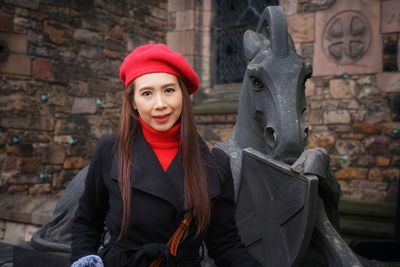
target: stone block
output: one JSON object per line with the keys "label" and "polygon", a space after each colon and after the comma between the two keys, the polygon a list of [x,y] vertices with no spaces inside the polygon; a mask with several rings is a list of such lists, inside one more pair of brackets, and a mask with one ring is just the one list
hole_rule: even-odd
{"label": "stone block", "polygon": [[368,169],[364,168],[355,168],[347,167],[335,172],[335,177],[340,180],[344,180],[355,179],[362,180],[366,179],[368,171]]}
{"label": "stone block", "polygon": [[305,43],[314,42],[314,21],[315,21],[313,13],[303,13],[301,14],[297,14],[286,18],[288,28],[288,32],[291,36],[294,42],[297,43]]}
{"label": "stone block", "polygon": [[65,25],[58,22],[52,21],[45,21],[44,24],[43,28],[43,32],[48,38],[51,42],[57,45],[59,45],[66,44],[69,40],[70,39],[69,28]]}
{"label": "stone block", "polygon": [[283,9],[285,16],[291,16],[297,13],[298,7],[298,1],[288,0],[279,0],[279,4]]}
{"label": "stone block", "polygon": [[313,133],[309,136],[307,144],[307,147],[311,148],[316,147],[322,147],[330,151],[335,143],[336,139],[334,135],[330,132],[316,132],[318,133]]}
{"label": "stone block", "polygon": [[29,56],[20,54],[10,53],[10,54],[7,61],[2,63],[0,63],[0,73],[4,73],[8,74],[15,75],[29,76],[31,73],[31,59]]}
{"label": "stone block", "polygon": [[94,98],[75,98],[72,107],[72,114],[92,114],[96,113],[97,109],[96,99]]}
{"label": "stone block", "polygon": [[314,55],[319,55],[313,57],[314,76],[335,75],[339,75],[344,73],[353,74],[376,73],[382,71],[382,52],[382,43],[379,26],[380,18],[380,1],[370,0],[357,0],[351,1],[341,0],[337,0],[333,6],[326,10],[316,12],[315,19],[315,23],[316,27],[315,32],[315,44]]}
{"label": "stone block", "polygon": [[0,40],[4,41],[6,42],[10,52],[19,53],[19,54],[23,54],[27,52],[27,35],[25,34],[10,33],[0,32]]}
{"label": "stone block", "polygon": [[384,72],[376,75],[377,84],[380,89],[384,92],[390,93],[391,92],[400,92],[400,72]]}
{"label": "stone block", "polygon": [[25,8],[30,9],[37,10],[39,7],[39,0],[7,0],[4,2],[8,2],[11,3],[16,6]]}
{"label": "stone block", "polygon": [[0,11],[0,29],[1,31],[5,31],[12,32],[14,29],[14,16],[11,14],[7,13],[3,11]]}
{"label": "stone block", "polygon": [[32,185],[29,189],[29,195],[43,195],[51,193],[51,185],[47,183],[43,184],[36,184]]}
{"label": "stone block", "polygon": [[375,158],[376,164],[379,167],[386,167],[390,165],[391,159],[390,157],[384,156],[378,156]]}
{"label": "stone block", "polygon": [[77,156],[78,157],[73,157],[67,158],[64,162],[64,169],[81,169],[87,165],[88,163],[89,162],[81,157]]}
{"label": "stone block", "polygon": [[52,131],[54,128],[54,118],[50,117],[46,117],[42,116],[43,117],[33,117],[29,118],[15,117],[4,117],[0,118],[0,127],[11,128],[21,129],[28,130],[26,129],[35,130],[39,130]]}
{"label": "stone block", "polygon": [[73,37],[74,39],[79,42],[85,43],[89,45],[93,45],[100,46],[103,39],[98,33],[91,31],[83,29],[78,29],[74,32]]}
{"label": "stone block", "polygon": [[25,228],[26,226],[22,224],[11,222],[6,222],[6,224],[3,242],[16,245],[19,244],[23,243],[25,240],[25,233],[26,229]]}
{"label": "stone block", "polygon": [[329,87],[330,93],[333,99],[346,99],[351,98],[354,96],[355,92],[355,81],[353,80],[334,79],[329,81]]}
{"label": "stone block", "polygon": [[364,153],[365,151],[364,147],[362,142],[357,140],[337,140],[335,144],[335,147],[339,155],[346,155],[350,156],[357,155]]}
{"label": "stone block", "polygon": [[351,117],[348,111],[346,110],[328,110],[323,112],[323,120],[325,124],[349,124],[351,121]]}
{"label": "stone block", "polygon": [[176,15],[175,19],[176,27],[175,29],[176,31],[193,30],[195,29],[195,14],[196,14],[195,10],[185,10],[183,11],[177,11],[175,15]]}
{"label": "stone block", "polygon": [[384,136],[378,136],[376,137],[371,137],[366,139],[365,142],[365,147],[369,154],[374,155],[386,155],[389,151],[389,146],[390,140],[388,137]]}
{"label": "stone block", "polygon": [[380,125],[374,124],[356,123],[357,124],[353,124],[353,128],[356,133],[369,134],[378,134],[382,133],[383,127]]}
{"label": "stone block", "polygon": [[46,163],[51,164],[63,164],[65,157],[65,151],[63,146],[51,144],[44,149],[42,156],[42,162],[46,164]]}
{"label": "stone block", "polygon": [[184,10],[195,9],[196,0],[169,0],[168,3],[167,8],[168,12],[180,11]]}
{"label": "stone block", "polygon": [[172,32],[167,32],[167,34],[166,38],[168,46],[172,49],[178,52],[179,52],[185,56],[194,55],[195,53],[195,49],[194,49],[196,37],[196,32],[192,30],[188,31]]}
{"label": "stone block", "polygon": [[381,28],[381,32],[383,33],[400,32],[400,1],[396,0],[392,0],[390,1],[382,1],[382,11]]}
{"label": "stone block", "polygon": [[32,68],[32,76],[36,79],[49,81],[47,80],[53,80],[54,78],[52,68],[52,66],[49,59],[45,58],[37,58],[33,61]]}

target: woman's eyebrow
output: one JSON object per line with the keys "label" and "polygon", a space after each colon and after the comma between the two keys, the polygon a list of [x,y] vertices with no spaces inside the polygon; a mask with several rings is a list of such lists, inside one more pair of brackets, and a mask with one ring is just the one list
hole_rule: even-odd
{"label": "woman's eyebrow", "polygon": [[141,92],[147,90],[151,90],[154,88],[150,86],[146,86],[141,88],[140,87],[139,92]]}
{"label": "woman's eyebrow", "polygon": [[178,84],[176,83],[170,83],[166,84],[162,86],[163,88],[171,86],[175,86]]}

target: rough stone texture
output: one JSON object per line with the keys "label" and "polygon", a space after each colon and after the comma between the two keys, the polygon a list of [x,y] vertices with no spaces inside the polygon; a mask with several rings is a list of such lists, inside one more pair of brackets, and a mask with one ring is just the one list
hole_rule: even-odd
{"label": "rough stone texture", "polygon": [[286,0],[280,0],[279,3],[279,5],[283,8],[285,16],[290,16],[296,14],[298,9],[298,1]]}
{"label": "rough stone texture", "polygon": [[332,98],[337,99],[342,99],[351,98],[354,96],[355,92],[355,82],[352,80],[347,80],[347,81],[340,79],[329,80],[329,85],[330,91]]}
{"label": "rough stone texture", "polygon": [[397,0],[392,0],[390,1],[382,1],[382,7],[381,28],[381,32],[383,33],[400,32],[400,2]]}
{"label": "rough stone texture", "polygon": [[400,72],[388,73],[389,72],[384,72],[376,75],[377,83],[378,87],[384,92],[400,92]]}
{"label": "rough stone texture", "polygon": [[314,11],[323,10],[330,8],[335,2],[337,0],[299,0],[299,9],[302,11],[310,12]]}
{"label": "rough stone texture", "polygon": [[[329,75],[339,75],[343,73],[354,74],[381,72],[382,68],[382,54],[375,51],[382,51],[382,44],[380,36],[379,23],[381,15],[380,12],[380,1],[369,0],[365,1],[357,0],[351,1],[337,0],[333,6],[326,10],[316,12],[315,23],[316,28],[315,33],[316,38],[315,43],[314,54],[319,56],[314,56],[314,75],[318,76]],[[355,47],[350,47],[352,39],[359,41],[356,53]],[[356,18],[359,24],[351,24],[352,18]],[[365,30],[356,31],[357,25]],[[353,25],[354,31],[347,30]]]}
{"label": "rough stone texture", "polygon": [[307,14],[301,13],[303,14],[297,14],[286,18],[288,27],[288,32],[291,36],[292,37],[294,42],[297,43],[304,43],[313,42],[314,40],[314,14],[312,13],[305,13]]}
{"label": "rough stone texture", "polygon": [[56,195],[65,187],[78,170],[88,163],[97,140],[101,135],[115,131],[118,125],[122,90],[123,86],[118,77],[118,70],[124,56],[137,46],[144,43],[166,41],[167,1],[71,1],[41,1],[9,0],[0,5],[0,40],[7,43],[10,53],[4,62],[0,62],[0,192],[7,192],[19,195]]}

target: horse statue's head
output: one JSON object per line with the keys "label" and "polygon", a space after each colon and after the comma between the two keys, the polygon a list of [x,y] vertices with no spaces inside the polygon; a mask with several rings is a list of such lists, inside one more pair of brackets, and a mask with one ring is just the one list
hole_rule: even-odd
{"label": "horse statue's head", "polygon": [[307,141],[308,127],[304,127],[303,114],[306,108],[305,93],[305,81],[311,76],[312,70],[311,65],[305,62],[296,52],[292,40],[288,34],[285,20],[281,6],[271,6],[265,9],[259,22],[256,32],[249,30],[244,34],[244,45],[245,55],[249,61],[242,84],[238,108],[238,117],[232,137],[241,148],[251,147],[274,158],[290,164],[294,162],[303,151]]}

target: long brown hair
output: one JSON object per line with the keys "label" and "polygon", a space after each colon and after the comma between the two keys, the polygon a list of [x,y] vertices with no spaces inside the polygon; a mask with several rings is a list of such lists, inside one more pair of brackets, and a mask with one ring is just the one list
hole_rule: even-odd
{"label": "long brown hair", "polygon": [[[181,124],[180,136],[181,142],[179,151],[182,161],[184,172],[184,202],[185,208],[191,210],[197,223],[197,227],[196,236],[205,231],[210,219],[210,205],[208,195],[208,184],[207,173],[203,161],[202,161],[198,135],[191,106],[190,98],[185,85],[182,81],[178,79],[180,87],[182,91],[182,113],[180,118]],[[133,165],[133,158],[132,145],[139,126],[138,113],[132,108],[134,96],[134,81],[126,89],[124,93],[121,114],[118,141],[118,152],[119,156],[118,169],[118,181],[122,199],[123,210],[121,228],[118,240],[122,239],[128,231],[131,214],[131,169]]]}

